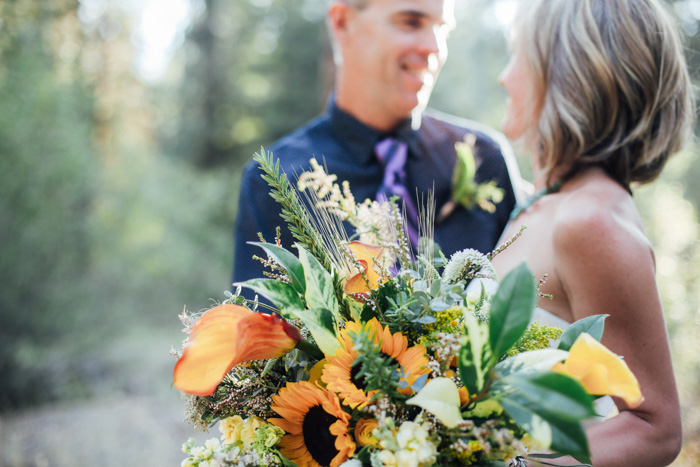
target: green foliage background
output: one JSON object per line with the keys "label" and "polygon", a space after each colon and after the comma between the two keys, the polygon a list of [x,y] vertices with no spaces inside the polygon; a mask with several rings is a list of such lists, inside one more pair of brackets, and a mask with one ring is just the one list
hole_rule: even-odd
{"label": "green foliage background", "polygon": [[[55,405],[72,407],[106,398],[171,397],[169,348],[182,340],[176,315],[186,306],[190,311],[206,307],[211,299],[221,299],[229,285],[232,256],[232,225],[236,215],[240,169],[255,151],[322,111],[332,82],[332,68],[323,20],[324,0],[192,0],[190,21],[165,75],[158,80],[139,79],[133,64],[140,50],[135,37],[137,7],[114,0],[0,1],[0,376],[0,433],[26,413]],[[683,406],[685,437],[684,452],[675,465],[696,465],[700,459],[700,405],[696,389],[700,383],[700,197],[698,148],[694,145],[672,161],[660,180],[634,192],[656,252],[660,290],[664,303]],[[505,94],[495,80],[507,60],[504,31],[495,20],[493,0],[465,0],[457,4],[460,26],[450,38],[450,57],[431,100],[432,107],[498,127],[503,114]],[[700,0],[681,0],[674,2],[687,34],[688,58],[696,81],[700,64]],[[12,445],[0,458],[0,465],[36,465],[16,462],[23,448]],[[176,459],[179,443],[171,445]],[[523,158],[522,173],[530,172]]]}

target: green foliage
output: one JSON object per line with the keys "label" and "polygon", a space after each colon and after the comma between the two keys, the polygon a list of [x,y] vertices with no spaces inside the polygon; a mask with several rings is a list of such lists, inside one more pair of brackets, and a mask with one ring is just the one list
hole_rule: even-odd
{"label": "green foliage", "polygon": [[[264,173],[263,178],[270,186],[270,194],[282,207],[282,218],[289,228],[292,234],[311,255],[306,260],[310,265],[312,261],[317,261],[320,267],[314,272],[308,268],[304,268],[304,277],[307,285],[306,289],[313,289],[325,295],[319,298],[325,303],[333,303],[331,310],[336,315],[338,303],[342,304],[343,291],[341,281],[336,272],[330,277],[323,275],[317,278],[316,273],[322,271],[326,274],[333,270],[330,260],[326,252],[320,235],[310,224],[307,212],[299,199],[298,194],[288,180],[287,175],[279,168],[279,160],[275,161],[272,154],[262,149],[260,153],[255,154],[254,159]],[[291,274],[299,274],[298,267],[295,263],[288,263],[292,268]],[[331,284],[335,300],[330,300],[329,290]],[[345,316],[349,316],[348,310],[341,310]],[[312,281],[315,287],[309,287],[308,281]],[[303,254],[300,251],[300,262]],[[315,293],[312,297],[316,297]]]}
{"label": "green foliage", "polygon": [[248,288],[270,300],[276,308],[276,311],[285,318],[290,318],[294,316],[294,311],[305,308],[304,303],[299,296],[299,294],[291,285],[281,281],[270,279],[258,278],[256,279],[251,279],[247,281],[233,284],[235,286],[240,286]]}
{"label": "green foliage", "polygon": [[489,383],[494,360],[492,350],[488,337],[489,325],[479,321],[474,317],[468,315],[465,319],[466,334],[464,342],[460,350],[458,363],[460,378],[463,384],[467,389],[470,395],[481,394],[486,390]]}
{"label": "green foliage", "polygon": [[[491,315],[488,323],[479,322],[474,316],[465,316],[466,334],[458,360],[460,377],[470,396],[470,408],[479,401],[493,399],[524,429],[538,441],[553,451],[577,456],[586,460],[589,455],[587,440],[581,421],[595,414],[592,403],[592,398],[578,382],[568,376],[549,371],[552,365],[566,356],[564,351],[548,349],[519,354],[497,363],[526,332],[537,298],[535,281],[524,262],[505,277],[491,301]],[[580,326],[579,330],[594,327],[597,320],[590,319],[587,326]]]}
{"label": "green foliage", "polygon": [[258,242],[252,242],[249,244],[261,247],[265,252],[285,270],[294,288],[299,294],[303,294],[306,289],[303,266],[298,258],[293,254],[284,248],[273,244]]}
{"label": "green foliage", "polygon": [[577,321],[565,330],[561,337],[558,348],[564,350],[569,350],[580,334],[587,333],[600,342],[604,329],[604,322],[608,315],[592,315]]}
{"label": "green foliage", "polygon": [[386,395],[392,399],[401,398],[405,398],[398,392],[399,382],[398,362],[394,359],[381,352],[381,345],[374,342],[370,329],[362,329],[355,333],[349,333],[357,353],[357,358],[352,366],[360,368],[355,375],[355,379],[364,382],[364,392],[380,390],[382,394]]}
{"label": "green foliage", "polygon": [[518,340],[527,328],[537,301],[537,296],[535,283],[531,273],[525,263],[522,263],[504,278],[491,302],[491,314],[489,322],[489,341],[495,360],[500,359]]}
{"label": "green foliage", "polygon": [[264,174],[262,178],[270,185],[270,196],[283,207],[281,216],[295,238],[311,252],[327,271],[331,271],[331,264],[323,247],[322,241],[317,231],[313,229],[309,222],[308,215],[297,194],[293,187],[289,182],[286,174],[280,170],[279,160],[275,161],[273,154],[261,148],[261,152],[255,154],[254,159],[259,165]]}
{"label": "green foliage", "polygon": [[476,173],[476,165],[472,148],[469,142],[466,141],[455,144],[457,159],[452,178],[452,198],[463,206],[468,209],[472,209],[477,206],[484,210],[491,212],[495,212],[495,204],[501,202],[504,196],[504,190],[498,187],[496,181],[492,180],[485,183],[477,184],[474,180]]}
{"label": "green foliage", "polygon": [[543,325],[536,321],[530,324],[522,336],[510,350],[506,353],[506,357],[511,357],[523,352],[549,348],[552,341],[560,338],[562,334],[562,330],[558,328]]}
{"label": "green foliage", "polygon": [[334,286],[333,279],[330,272],[323,268],[316,258],[309,253],[303,246],[297,245],[299,252],[299,260],[303,267],[306,289],[304,295],[305,300],[309,307],[313,308],[317,307],[329,310],[336,320],[339,318],[339,307],[334,290]]}

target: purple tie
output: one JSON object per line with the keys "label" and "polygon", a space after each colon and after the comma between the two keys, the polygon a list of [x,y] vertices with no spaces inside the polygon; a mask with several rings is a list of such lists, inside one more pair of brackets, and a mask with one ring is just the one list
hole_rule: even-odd
{"label": "purple tie", "polygon": [[406,177],[405,166],[407,159],[407,144],[394,138],[386,138],[375,145],[375,151],[378,159],[384,167],[384,177],[381,185],[378,190],[376,197],[377,201],[385,201],[396,195],[400,197],[404,204],[407,220],[406,230],[409,238],[414,248],[417,247],[419,238],[416,226],[418,225],[418,211],[415,204],[408,190],[405,185]]}

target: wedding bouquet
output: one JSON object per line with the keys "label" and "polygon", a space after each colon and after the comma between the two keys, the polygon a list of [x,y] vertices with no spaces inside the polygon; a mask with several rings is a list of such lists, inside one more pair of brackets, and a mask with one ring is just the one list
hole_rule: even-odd
{"label": "wedding bouquet", "polygon": [[[271,270],[264,276],[237,285],[237,293],[203,313],[180,315],[188,335],[174,370],[174,386],[187,395],[187,419],[204,430],[218,422],[221,436],[199,445],[192,439],[183,445],[184,466],[487,466],[524,465],[529,457],[545,463],[547,459],[568,454],[589,463],[589,451],[582,421],[594,415],[594,396],[614,394],[633,406],[643,400],[637,382],[623,361],[600,344],[605,316],[593,316],[577,322],[564,331],[530,322],[540,288],[524,263],[501,280],[493,294],[482,284],[498,280],[489,260],[509,245],[508,241],[489,255],[466,249],[446,259],[432,240],[431,207],[422,215],[420,244],[414,253],[403,228],[404,218],[395,202],[355,201],[347,183],[340,185],[312,159],[312,171],[300,174],[296,190],[268,152],[255,155],[273,196],[282,206],[283,217],[297,240],[294,254],[278,241],[255,243],[267,255],[259,259]],[[267,300],[248,302],[240,293],[241,287],[248,287]],[[351,224],[355,234],[349,238],[344,225]]]}

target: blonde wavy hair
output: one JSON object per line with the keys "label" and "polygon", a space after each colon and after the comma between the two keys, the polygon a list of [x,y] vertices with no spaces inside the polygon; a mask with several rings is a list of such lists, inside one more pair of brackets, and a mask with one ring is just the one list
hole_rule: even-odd
{"label": "blonde wavy hair", "polygon": [[664,6],[658,0],[522,0],[514,25],[514,46],[527,60],[536,82],[535,115],[539,116],[532,130],[541,150],[540,162],[550,184],[557,178],[566,179],[585,166],[598,165],[628,190],[632,182],[646,183],[656,178],[671,155],[681,150],[691,136],[695,112],[695,100],[680,38],[674,20]]}

